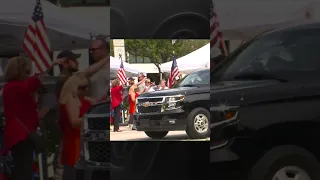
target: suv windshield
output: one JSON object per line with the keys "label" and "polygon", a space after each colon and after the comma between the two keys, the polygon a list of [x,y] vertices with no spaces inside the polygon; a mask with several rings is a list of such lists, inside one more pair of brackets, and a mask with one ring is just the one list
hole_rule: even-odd
{"label": "suv windshield", "polygon": [[284,77],[292,79],[302,77],[306,75],[310,78],[310,72],[313,75],[319,75],[320,63],[319,59],[320,55],[320,33],[319,29],[313,29],[296,30],[268,33],[252,40],[235,50],[227,59],[211,72],[211,81],[224,80],[233,80],[237,77],[248,74],[253,75],[265,75],[282,78]]}
{"label": "suv windshield", "polygon": [[210,81],[210,71],[208,70],[203,70],[199,71],[193,72],[183,78],[175,87],[181,87],[194,86],[209,85]]}

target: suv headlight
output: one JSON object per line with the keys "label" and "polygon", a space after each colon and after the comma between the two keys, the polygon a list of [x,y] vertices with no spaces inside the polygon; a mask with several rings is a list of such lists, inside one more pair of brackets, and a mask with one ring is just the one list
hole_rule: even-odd
{"label": "suv headlight", "polygon": [[184,101],[185,96],[181,95],[178,96],[166,97],[166,101],[165,99],[166,104],[165,108],[166,110],[177,109],[182,107],[183,99]]}

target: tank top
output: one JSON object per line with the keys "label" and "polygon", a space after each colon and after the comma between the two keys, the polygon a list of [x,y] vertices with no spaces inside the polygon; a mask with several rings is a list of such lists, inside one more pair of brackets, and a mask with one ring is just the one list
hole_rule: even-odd
{"label": "tank top", "polygon": [[[130,95],[128,95],[129,107],[129,114],[133,115],[135,113],[136,109],[136,103],[134,100],[133,102]],[[139,95],[136,91],[135,93],[135,97],[136,99]]]}
{"label": "tank top", "polygon": [[[61,104],[60,107],[60,126],[63,133],[62,138],[61,162],[61,164],[71,166],[75,166],[78,160],[79,160],[81,149],[80,141],[81,137],[81,128],[74,128],[72,127],[67,113],[66,106],[65,104]],[[83,99],[82,98],[81,103],[80,112],[79,117],[81,117],[89,110],[91,106],[91,102],[89,100]]]}

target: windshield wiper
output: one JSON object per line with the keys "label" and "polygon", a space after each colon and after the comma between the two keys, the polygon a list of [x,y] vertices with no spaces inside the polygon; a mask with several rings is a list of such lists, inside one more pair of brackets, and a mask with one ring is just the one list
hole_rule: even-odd
{"label": "windshield wiper", "polygon": [[280,82],[289,82],[287,81],[289,80],[278,77],[275,75],[268,73],[257,73],[251,72],[253,73],[244,73],[234,76],[233,79],[238,80],[276,80]]}

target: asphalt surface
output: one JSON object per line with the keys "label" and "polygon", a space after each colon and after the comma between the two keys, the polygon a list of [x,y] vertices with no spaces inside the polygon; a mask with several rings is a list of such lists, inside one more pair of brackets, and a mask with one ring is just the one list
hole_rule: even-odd
{"label": "asphalt surface", "polygon": [[209,140],[209,138],[205,139],[190,139],[187,135],[185,131],[173,131],[169,132],[167,136],[162,139],[159,139],[155,140],[150,138],[142,131],[137,131],[129,129],[129,127],[127,126],[120,126],[120,128],[121,132],[114,132],[112,131],[113,127],[111,127],[110,137],[110,141],[205,141]]}

